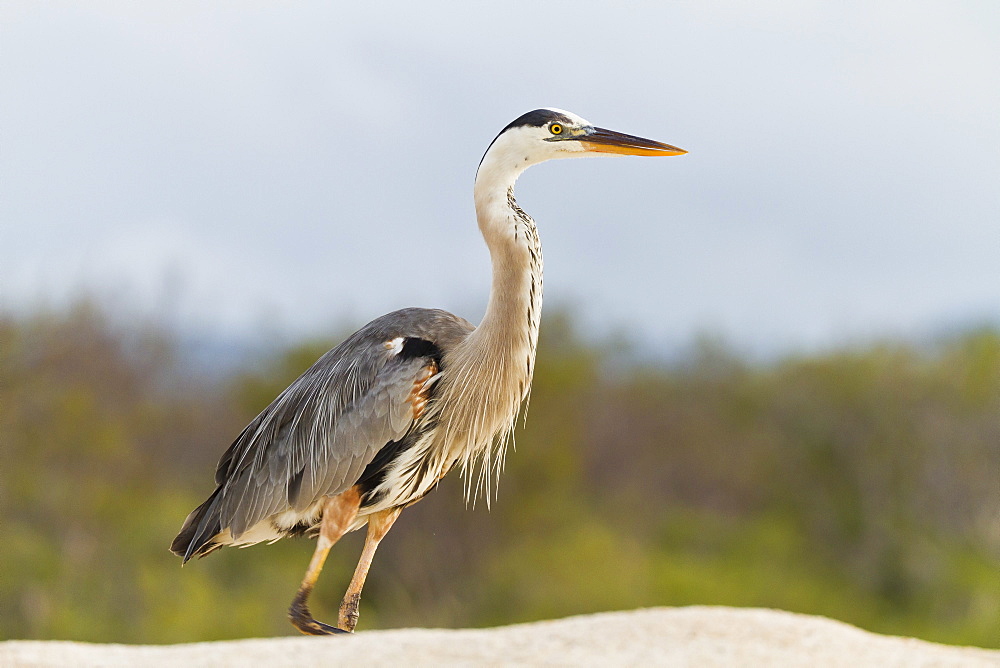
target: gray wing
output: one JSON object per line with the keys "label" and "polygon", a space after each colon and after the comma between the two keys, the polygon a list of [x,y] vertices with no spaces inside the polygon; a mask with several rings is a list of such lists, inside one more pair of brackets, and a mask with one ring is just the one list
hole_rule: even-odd
{"label": "gray wing", "polygon": [[[352,486],[382,447],[403,437],[414,424],[413,407],[406,401],[427,366],[474,328],[468,322],[441,310],[403,309],[374,320],[318,360],[252,421],[220,460],[216,473],[218,492],[217,518],[221,529],[229,528],[234,539],[267,516],[290,509],[304,510],[324,496],[336,495]],[[405,354],[404,350],[385,345],[398,337],[431,343],[412,347],[418,354]]]}

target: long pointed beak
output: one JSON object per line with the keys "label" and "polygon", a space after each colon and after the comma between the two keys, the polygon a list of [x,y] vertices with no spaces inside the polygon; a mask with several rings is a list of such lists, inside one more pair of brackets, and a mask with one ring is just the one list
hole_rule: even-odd
{"label": "long pointed beak", "polygon": [[687,151],[674,146],[652,140],[613,131],[602,128],[594,128],[592,133],[579,137],[578,141],[590,152],[651,156],[670,156],[687,154]]}

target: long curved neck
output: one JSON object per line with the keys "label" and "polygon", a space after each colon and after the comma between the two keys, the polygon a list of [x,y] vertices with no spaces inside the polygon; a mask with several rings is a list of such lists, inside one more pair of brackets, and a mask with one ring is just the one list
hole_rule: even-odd
{"label": "long curved neck", "polygon": [[492,356],[485,359],[503,358],[514,367],[522,397],[526,395],[533,371],[542,301],[542,283],[543,265],[541,244],[534,221],[516,203],[513,190],[514,182],[524,168],[502,169],[502,164],[484,162],[477,176],[474,194],[478,224],[491,254],[492,280],[489,301],[483,320],[469,342]]}
{"label": "long curved neck", "polygon": [[[466,471],[466,498],[475,496],[473,490],[484,490],[489,505],[491,482],[502,467],[504,454],[522,404],[527,397],[533,372],[542,298],[542,262],[541,247],[534,221],[517,206],[513,196],[514,181],[526,166],[508,158],[506,150],[489,150],[477,174],[474,193],[478,224],[491,253],[492,281],[489,302],[481,324],[466,338],[445,354],[444,366],[448,371],[442,379],[433,409],[443,425],[431,445],[438,456],[441,470],[447,470],[458,461]],[[478,467],[478,475],[471,474]]]}

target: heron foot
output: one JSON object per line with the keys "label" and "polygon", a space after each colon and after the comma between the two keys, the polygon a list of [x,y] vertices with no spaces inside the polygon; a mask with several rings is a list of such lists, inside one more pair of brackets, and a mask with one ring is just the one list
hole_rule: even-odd
{"label": "heron foot", "polygon": [[297,630],[306,635],[325,635],[346,634],[351,632],[349,631],[320,622],[312,618],[312,616],[306,604],[305,596],[296,596],[296,597],[289,609],[289,617],[292,624]]}
{"label": "heron foot", "polygon": [[349,634],[350,632],[313,619],[301,620],[297,619],[293,619],[292,624],[302,633],[306,635],[326,635]]}

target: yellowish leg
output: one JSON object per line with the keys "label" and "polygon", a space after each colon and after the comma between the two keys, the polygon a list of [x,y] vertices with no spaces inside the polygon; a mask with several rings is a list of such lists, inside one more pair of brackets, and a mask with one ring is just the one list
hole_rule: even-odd
{"label": "yellowish leg", "polygon": [[340,607],[338,626],[345,631],[353,632],[357,623],[359,615],[358,609],[362,590],[376,550],[380,542],[389,530],[401,511],[401,508],[394,508],[374,514],[369,518],[368,529],[363,551],[350,584]]}
{"label": "yellowish leg", "polygon": [[330,549],[349,528],[356,517],[360,506],[361,498],[359,491],[354,487],[337,496],[330,498],[324,506],[318,542],[305,577],[289,609],[289,616],[292,624],[303,634],[316,635],[327,635],[346,632],[313,619],[307,605],[307,600],[318,578]]}

